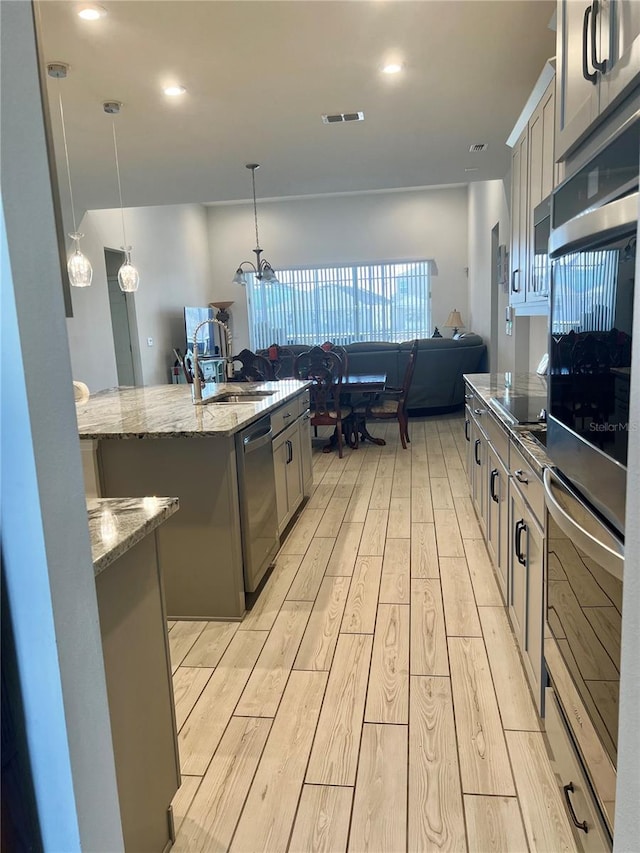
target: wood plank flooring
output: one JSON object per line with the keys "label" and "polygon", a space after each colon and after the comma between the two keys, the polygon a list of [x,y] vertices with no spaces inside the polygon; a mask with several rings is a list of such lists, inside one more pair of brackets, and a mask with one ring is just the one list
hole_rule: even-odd
{"label": "wood plank flooring", "polygon": [[278,554],[273,572],[241,623],[175,622],[169,628],[183,784],[174,801],[177,851],[260,851],[409,853],[426,850],[512,853],[574,849],[572,831],[545,752],[538,719],[493,571],[469,497],[464,470],[465,444],[460,415],[410,420],[410,446],[403,451],[395,424],[374,424],[373,433],[385,437],[388,445],[345,449],[343,458],[319,452],[324,440],[314,441],[314,491]]}

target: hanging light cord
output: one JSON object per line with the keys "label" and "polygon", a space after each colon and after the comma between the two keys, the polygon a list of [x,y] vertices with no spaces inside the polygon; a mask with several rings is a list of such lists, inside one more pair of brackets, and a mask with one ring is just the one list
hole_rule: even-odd
{"label": "hanging light cord", "polygon": [[254,216],[255,225],[256,241],[256,248],[259,249],[258,225],[257,210],[256,200],[255,179],[255,167],[252,171],[252,182],[253,194]]}
{"label": "hanging light cord", "polygon": [[73,223],[73,231],[75,235],[77,231],[74,202],[70,172],[70,165],[67,140],[65,126],[63,106],[61,92],[59,92],[59,104],[61,119],[66,165],[69,189],[71,208]]}
{"label": "hanging light cord", "polygon": [[119,197],[121,212],[123,235],[124,247],[128,246],[126,235],[124,211],[123,205],[119,164],[116,133],[115,124],[115,120],[112,118],[112,124],[114,147],[116,166]]}

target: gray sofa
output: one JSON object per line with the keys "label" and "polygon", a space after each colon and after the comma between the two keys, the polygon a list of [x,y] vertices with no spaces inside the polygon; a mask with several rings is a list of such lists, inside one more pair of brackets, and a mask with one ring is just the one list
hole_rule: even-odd
{"label": "gray sofa", "polygon": [[[481,336],[466,333],[464,337],[454,339],[445,337],[421,339],[419,343],[415,372],[408,400],[408,410],[440,409],[452,409],[462,405],[464,400],[463,374],[486,371],[486,347]],[[402,383],[412,341],[400,343],[376,342],[359,342],[347,345],[349,373],[376,373],[383,372],[387,374],[387,385],[399,387]],[[306,351],[307,346],[288,346],[289,350],[296,354]]]}

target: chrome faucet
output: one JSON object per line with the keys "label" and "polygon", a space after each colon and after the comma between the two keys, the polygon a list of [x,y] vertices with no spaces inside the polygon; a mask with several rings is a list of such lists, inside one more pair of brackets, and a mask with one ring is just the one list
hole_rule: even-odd
{"label": "chrome faucet", "polygon": [[233,360],[232,357],[232,339],[229,327],[223,322],[214,318],[208,318],[197,325],[194,331],[193,340],[193,348],[194,352],[193,365],[193,371],[194,403],[202,402],[202,382],[200,378],[198,363],[198,357],[197,336],[200,329],[207,324],[216,325],[220,327],[224,333],[224,352],[220,354],[225,360],[225,378],[229,377]]}

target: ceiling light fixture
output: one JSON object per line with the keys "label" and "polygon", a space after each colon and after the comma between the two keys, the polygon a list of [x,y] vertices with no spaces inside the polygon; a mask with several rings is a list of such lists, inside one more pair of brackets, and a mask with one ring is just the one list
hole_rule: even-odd
{"label": "ceiling light fixture", "polygon": [[[61,123],[71,208],[73,225],[73,232],[69,234],[75,245],[74,250],[68,259],[67,268],[70,284],[75,287],[83,288],[91,285],[92,277],[92,266],[89,260],[80,250],[80,240],[84,235],[78,232],[77,228],[70,170],[70,165],[61,90],[58,94]],[[69,66],[64,63],[50,63],[47,67],[48,76],[61,81],[67,77]]]}
{"label": "ceiling light fixture", "polygon": [[181,85],[172,85],[164,88],[164,94],[170,97],[177,97],[181,95],[186,93],[186,88]]}
{"label": "ceiling light fixture", "polygon": [[246,264],[253,270],[257,279],[271,284],[275,284],[279,283],[275,273],[269,262],[261,258],[262,250],[259,244],[258,225],[255,184],[255,172],[261,165],[254,163],[246,164],[245,168],[251,170],[252,174],[252,184],[254,216],[256,240],[256,247],[252,250],[256,256],[256,261],[255,265],[252,261],[244,261],[239,265],[233,278],[232,283],[246,286],[247,282],[246,276],[243,268]]}
{"label": "ceiling light fixture", "polygon": [[390,63],[383,66],[382,71],[383,73],[391,75],[396,74],[402,71],[402,65],[397,63]]}
{"label": "ceiling light fixture", "polygon": [[98,20],[106,16],[107,12],[103,7],[95,4],[88,4],[80,7],[77,14],[82,20],[93,21]]}
{"label": "ceiling light fixture", "polygon": [[117,101],[108,101],[103,103],[105,113],[112,116],[112,125],[115,161],[122,222],[123,240],[122,249],[125,253],[125,260],[118,271],[118,281],[120,288],[123,292],[136,292],[139,285],[139,275],[138,271],[131,261],[131,253],[132,247],[127,242],[122,194],[115,121],[114,116],[120,113],[122,103]]}

